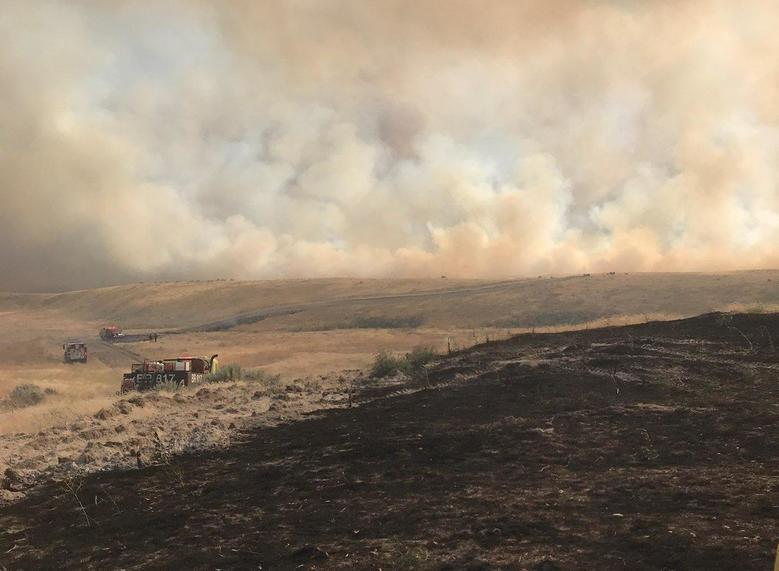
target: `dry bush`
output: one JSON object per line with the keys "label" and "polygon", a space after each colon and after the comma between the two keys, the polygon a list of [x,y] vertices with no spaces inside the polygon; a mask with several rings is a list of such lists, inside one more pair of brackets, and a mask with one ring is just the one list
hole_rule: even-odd
{"label": "dry bush", "polygon": [[279,385],[281,376],[269,374],[261,369],[250,369],[244,370],[239,364],[231,363],[222,367],[216,372],[208,375],[206,381],[210,383],[226,382],[231,381],[245,381],[262,383],[268,385]]}
{"label": "dry bush", "polygon": [[242,377],[242,370],[240,365],[234,363],[230,363],[220,367],[218,371],[209,374],[206,378],[206,382],[211,383],[224,382],[236,380],[240,380]]}
{"label": "dry bush", "polygon": [[384,378],[396,372],[405,372],[407,368],[407,362],[401,357],[396,356],[386,351],[383,350],[376,354],[371,370],[371,376],[377,378]]}
{"label": "dry bush", "polygon": [[395,373],[399,372],[410,376],[414,376],[422,370],[426,364],[433,360],[436,354],[432,348],[428,347],[419,347],[402,356],[397,356],[385,351],[381,351],[375,356],[371,371],[371,375],[375,378],[383,378]]}
{"label": "dry bush", "polygon": [[242,371],[243,372],[241,380],[261,384],[271,393],[275,393],[282,390],[281,376],[270,374],[260,369]]}
{"label": "dry bush", "polygon": [[418,370],[423,367],[434,359],[437,353],[430,347],[417,347],[404,356],[412,371]]}
{"label": "dry bush", "polygon": [[25,384],[17,385],[4,400],[0,402],[0,408],[10,409],[10,410],[29,407],[43,402],[47,395],[56,392],[51,389],[42,389],[37,385],[29,383]]}

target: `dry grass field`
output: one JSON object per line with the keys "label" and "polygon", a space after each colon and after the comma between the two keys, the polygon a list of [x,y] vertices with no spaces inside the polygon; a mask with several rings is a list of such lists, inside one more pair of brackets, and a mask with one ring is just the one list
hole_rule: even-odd
{"label": "dry grass field", "polygon": [[[132,353],[149,358],[219,353],[221,360],[280,374],[287,380],[323,375],[343,369],[365,367],[379,350],[404,352],[423,345],[442,351],[460,348],[526,331],[551,331],[633,323],[697,314],[716,309],[767,311],[779,304],[779,270],[713,274],[610,274],[553,278],[547,277],[496,282],[439,279],[415,280],[333,279],[242,282],[224,281],[138,284],[56,294],[0,294],[0,401],[18,385],[31,382],[54,391],[41,405],[20,410],[0,412],[0,434],[38,430],[43,426],[62,423],[99,409],[114,397],[122,374],[133,360]],[[124,343],[112,347],[99,343],[96,334],[101,325],[115,323],[129,330],[162,332],[158,342]],[[60,347],[66,337],[81,337],[89,342],[90,362],[86,365],[64,365]]]}
{"label": "dry grass field", "polygon": [[[122,469],[88,474],[55,461],[53,477],[27,495],[17,491],[27,476],[21,469],[6,475],[6,486],[22,497],[0,510],[0,550],[11,568],[188,568],[490,570],[508,569],[565,570],[769,569],[775,555],[779,516],[777,497],[777,387],[779,319],[778,315],[710,314],[690,319],[551,334],[527,334],[469,349],[431,362],[424,377],[359,378],[349,398],[332,383],[296,385],[295,389],[211,385],[179,394],[151,393],[124,399],[107,412],[68,427],[22,438],[29,462],[44,462],[53,445],[64,455],[82,454]],[[165,451],[180,436],[203,435],[205,429],[229,444],[170,456]],[[144,446],[141,465],[124,448]],[[240,425],[231,440],[226,424]]]}
{"label": "dry grass field", "polygon": [[[779,271],[720,274],[614,274],[492,282],[433,280],[315,280],[142,284],[60,294],[1,294],[0,305],[0,504],[9,503],[0,547],[22,566],[48,565],[62,558],[72,529],[79,528],[80,561],[100,567],[129,555],[91,545],[97,524],[108,545],[129,536],[111,510],[122,509],[142,524],[146,508],[135,507],[137,483],[152,478],[146,497],[159,509],[157,491],[174,485],[193,503],[209,496],[207,478],[226,478],[219,470],[239,459],[262,484],[254,496],[241,483],[205,510],[251,519],[234,501],[278,498],[277,521],[263,520],[262,525],[296,530],[304,517],[318,534],[339,516],[328,511],[361,496],[359,534],[347,541],[320,534],[312,548],[296,531],[285,539],[292,551],[266,537],[249,551],[233,536],[220,539],[232,548],[229,564],[276,562],[272,567],[320,569],[361,565],[416,569],[430,561],[471,564],[475,552],[499,566],[520,555],[541,566],[551,557],[566,568],[581,556],[579,543],[555,539],[597,528],[604,548],[618,554],[604,568],[616,568],[639,553],[654,557],[645,568],[698,568],[722,557],[747,562],[743,568],[759,568],[770,545],[766,524],[776,506],[767,500],[727,503],[732,495],[749,498],[771,478],[753,462],[770,462],[757,444],[774,417],[776,316],[764,314],[779,308]],[[122,373],[137,359],[215,354],[222,360],[263,374],[230,383],[140,395],[117,395]],[[380,380],[365,372],[378,352],[405,353],[423,345],[445,355],[422,378],[408,372]],[[394,543],[383,542],[373,508],[401,489],[418,490],[421,474],[435,482],[414,505],[428,506],[418,513],[400,497]],[[681,512],[670,502],[664,515],[631,514],[628,506],[637,493],[661,494],[676,485],[674,478],[686,478],[693,507]],[[472,514],[478,524],[459,535],[460,513],[474,506],[499,506],[522,490],[514,504],[534,507],[518,527],[496,508]],[[706,509],[710,487],[752,540],[698,518],[695,505]],[[156,546],[152,555],[135,546],[147,563],[218,566],[222,555],[194,548],[192,562]],[[349,480],[332,486],[333,506],[294,503],[331,469]],[[96,331],[112,322],[132,333],[158,332],[160,341],[101,342]],[[90,353],[88,364],[63,364],[61,345],[70,336],[86,340]],[[61,512],[68,528],[35,527],[26,514]],[[721,466],[712,446],[690,444],[689,433],[719,439],[730,455]],[[432,543],[404,533],[406,511],[422,528],[438,530]],[[212,472],[194,492],[185,476],[202,457]],[[94,474],[110,468],[124,470],[108,496]],[[713,310],[748,312],[753,316],[712,315],[684,322],[664,321]],[[271,474],[251,457],[273,463],[298,462],[299,468]],[[514,482],[511,494],[487,477],[515,462],[505,477]],[[558,504],[579,515],[561,527],[551,522]],[[732,471],[752,478],[749,490],[726,479]],[[471,460],[437,472],[437,464],[463,454]],[[333,464],[316,451],[334,447],[345,457]],[[623,470],[627,483],[613,491],[613,466]],[[96,506],[77,511],[86,485]],[[662,528],[675,513],[684,516],[682,527]],[[377,496],[367,484],[378,473],[390,473],[389,481],[375,481]],[[309,442],[321,442],[302,457],[288,456],[290,450],[304,450]],[[416,441],[424,434],[434,442],[429,455]],[[589,470],[592,487],[580,488],[580,470]],[[595,547],[584,554],[594,566],[601,556]],[[606,496],[615,521],[601,517]],[[152,464],[151,472],[138,481],[136,469]],[[692,471],[680,468],[688,455],[697,463]],[[642,542],[647,535],[665,538],[656,546]],[[34,384],[35,402],[19,401]],[[358,424],[360,432],[357,449],[349,434]],[[603,451],[616,442],[611,465]],[[519,440],[530,460],[515,452]],[[158,514],[178,513],[167,504]],[[698,465],[710,480],[699,479]],[[685,543],[670,541],[681,533]]]}

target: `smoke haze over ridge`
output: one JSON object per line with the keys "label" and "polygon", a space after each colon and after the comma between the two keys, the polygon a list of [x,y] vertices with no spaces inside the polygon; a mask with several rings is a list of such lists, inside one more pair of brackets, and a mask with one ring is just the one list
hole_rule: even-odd
{"label": "smoke haze over ridge", "polygon": [[39,290],[83,287],[137,280],[231,277],[406,276],[497,277],[612,270],[719,270],[779,266],[779,38],[779,4],[760,1],[614,1],[312,0],[211,2],[195,0],[52,1],[0,0],[0,265],[0,289]]}

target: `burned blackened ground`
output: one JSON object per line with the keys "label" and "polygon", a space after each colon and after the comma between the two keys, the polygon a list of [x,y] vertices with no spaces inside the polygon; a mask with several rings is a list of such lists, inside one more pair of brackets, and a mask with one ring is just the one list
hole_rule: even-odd
{"label": "burned blackened ground", "polygon": [[0,559],[7,567],[138,567],[142,566],[289,569],[375,568],[448,569],[763,569],[770,568],[779,534],[779,469],[777,435],[779,384],[779,317],[772,315],[729,316],[709,315],[690,320],[565,334],[524,336],[449,356],[399,394],[368,400],[358,388],[355,408],[327,411],[307,420],[247,433],[243,442],[223,451],[180,456],[160,466],[90,476],[86,480],[55,484],[0,512]]}

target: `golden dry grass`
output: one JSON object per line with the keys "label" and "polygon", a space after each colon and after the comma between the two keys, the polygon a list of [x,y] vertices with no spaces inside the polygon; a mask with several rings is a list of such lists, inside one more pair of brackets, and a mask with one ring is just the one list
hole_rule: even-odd
{"label": "golden dry grass", "polygon": [[[131,285],[61,294],[0,294],[0,399],[19,384],[30,382],[55,389],[59,394],[32,408],[0,414],[0,433],[36,430],[42,426],[67,422],[81,414],[92,413],[114,398],[122,373],[133,359],[125,353],[97,344],[96,333],[100,326],[114,321],[127,329],[152,330],[190,326],[280,305],[298,305],[297,313],[272,317],[225,330],[161,336],[159,343],[121,344],[148,358],[219,353],[223,363],[232,362],[293,378],[367,366],[379,350],[402,352],[424,345],[443,351],[523,332],[548,332],[626,324],[688,316],[716,309],[761,312],[779,310],[779,270],[716,274],[622,274],[529,279],[501,282],[439,280],[367,280],[349,279],[242,282],[224,281]],[[63,365],[60,346],[65,337],[87,337],[91,353],[89,365]],[[422,326],[405,329],[392,324],[418,320]]]}
{"label": "golden dry grass", "polygon": [[385,319],[420,318],[426,327],[534,327],[578,323],[610,316],[661,313],[688,315],[736,304],[769,306],[779,304],[779,270],[715,274],[694,273],[614,274],[524,279],[500,282],[430,279],[405,280],[331,279],[240,282],[225,281],[136,284],[57,294],[0,294],[0,320],[34,317],[54,321],[70,321],[72,326],[87,324],[89,333],[101,324],[114,322],[128,329],[187,327],[272,307],[310,304],[293,315],[272,317],[256,323],[256,330],[300,330],[350,328],[355,325],[355,317]]}
{"label": "golden dry grass", "polygon": [[34,384],[43,389],[52,389],[57,393],[48,395],[41,404],[8,412],[0,412],[0,434],[23,432],[35,432],[52,425],[61,425],[71,421],[82,414],[91,414],[113,402],[118,387],[117,376],[119,372],[96,363],[94,364],[80,365],[4,367],[0,370],[0,399],[5,397],[19,384]]}
{"label": "golden dry grass", "polygon": [[166,328],[191,326],[263,308],[315,301],[390,295],[477,285],[485,282],[473,280],[446,280],[299,279],[295,280],[177,282],[165,283],[135,284],[55,294],[0,294],[0,311],[36,311],[45,310],[75,318],[82,321],[115,322],[126,328]]}

